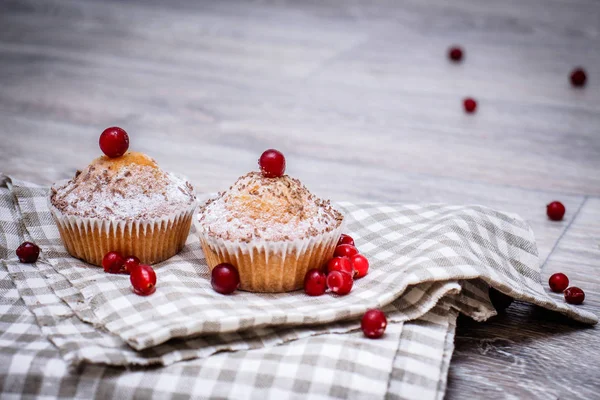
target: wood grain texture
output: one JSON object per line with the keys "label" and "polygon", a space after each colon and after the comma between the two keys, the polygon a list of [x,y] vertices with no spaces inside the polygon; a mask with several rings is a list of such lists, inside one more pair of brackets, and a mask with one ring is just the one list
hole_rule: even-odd
{"label": "wood grain texture", "polygon": [[[449,375],[447,398],[461,397],[465,393],[479,393],[479,398],[533,398],[556,399],[573,398],[594,399],[599,397],[600,375],[598,369],[600,342],[599,328],[579,326],[559,315],[518,302],[509,308],[507,314],[499,315],[482,324],[463,318],[459,319],[455,351]],[[585,291],[586,298],[581,308],[597,313],[600,308],[600,275],[598,271],[600,256],[600,198],[588,198],[544,266],[543,276],[546,280],[554,272],[566,272],[571,282]],[[552,294],[559,301],[563,294]]]}
{"label": "wood grain texture", "polygon": [[[600,3],[592,0],[509,0],[501,2],[466,0],[378,0],[367,2],[356,0],[169,1],[5,0],[0,3],[0,171],[44,185],[68,177],[99,154],[97,138],[104,126],[120,125],[131,134],[132,149],[149,153],[167,170],[187,175],[201,193],[219,191],[256,165],[258,154],[270,146],[285,151],[289,171],[316,193],[334,200],[475,203],[518,213],[531,224],[537,239],[545,277],[562,270],[587,292],[585,307],[600,314]],[[460,320],[447,398],[594,398],[600,387],[593,365],[600,361],[600,329],[579,326],[519,302],[507,314],[484,324]],[[571,68],[584,65],[590,79],[585,90],[571,89],[567,78]],[[564,222],[547,221],[544,204],[559,199],[568,209]],[[465,46],[466,61],[456,66],[445,59],[446,48],[455,42]],[[480,104],[476,115],[464,115],[461,102],[464,96],[474,96]]]}

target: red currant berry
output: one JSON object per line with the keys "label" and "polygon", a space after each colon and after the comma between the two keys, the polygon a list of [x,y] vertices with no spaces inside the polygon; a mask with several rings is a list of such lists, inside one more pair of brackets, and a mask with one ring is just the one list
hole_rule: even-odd
{"label": "red currant berry", "polygon": [[558,221],[562,220],[566,210],[565,206],[560,202],[556,201],[553,201],[547,205],[547,215],[551,220]]}
{"label": "red currant berry", "polygon": [[353,286],[353,280],[352,275],[343,272],[337,271],[333,271],[327,275],[327,287],[334,293],[340,295],[344,295],[348,294],[351,290]]}
{"label": "red currant berry", "polygon": [[39,247],[35,244],[30,242],[23,242],[16,250],[16,254],[19,259],[20,263],[33,263],[37,261],[40,251]]}
{"label": "red currant berry", "polygon": [[109,252],[103,257],[102,264],[105,272],[115,274],[120,272],[124,269],[125,259],[117,252]]}
{"label": "red currant berry", "polygon": [[99,143],[101,149],[105,155],[111,158],[114,158],[122,156],[128,150],[129,146],[129,139],[128,135],[126,131],[118,127],[110,127],[105,129],[100,136]]}
{"label": "red currant berry", "polygon": [[354,270],[355,278],[358,279],[364,277],[368,273],[369,265],[369,261],[365,256],[360,254],[356,254],[350,258]]}
{"label": "red currant berry", "polygon": [[139,266],[141,262],[140,262],[139,258],[138,258],[134,256],[130,256],[125,259],[123,272],[126,273],[130,274],[133,270]]}
{"label": "red currant berry", "polygon": [[341,244],[343,245],[338,245],[335,249],[334,253],[334,257],[346,257],[350,258],[356,254],[358,254],[358,250],[354,246],[347,244]]}
{"label": "red currant berry", "polygon": [[131,272],[130,277],[130,281],[133,287],[133,291],[137,294],[143,296],[149,295],[155,292],[156,284],[156,273],[150,265],[141,264]]}
{"label": "red currant berry", "polygon": [[585,294],[583,290],[577,287],[568,287],[564,292],[564,296],[567,303],[577,305],[582,304],[585,298]]}
{"label": "red currant berry", "polygon": [[511,297],[491,287],[490,286],[489,293],[488,292],[491,303],[498,312],[502,312],[509,307],[512,303],[514,299]]}
{"label": "red currant berry", "polygon": [[576,68],[571,72],[570,77],[571,84],[575,87],[582,87],[585,85],[587,78],[585,71],[581,68]]}
{"label": "red currant berry", "polygon": [[387,326],[387,319],[385,315],[381,310],[375,309],[371,309],[366,312],[363,316],[361,320],[361,328],[365,336],[369,338],[373,339],[381,337],[384,333]]}
{"label": "red currant berry", "polygon": [[352,237],[348,235],[344,234],[342,234],[338,242],[338,245],[347,244],[353,246],[355,246],[355,243]]}
{"label": "red currant berry", "polygon": [[334,271],[338,271],[346,273],[354,276],[354,272],[352,264],[349,258],[345,257],[334,257],[328,262],[327,267],[327,273],[330,273]]}
{"label": "red currant berry", "polygon": [[463,102],[464,108],[467,113],[474,113],[477,107],[477,103],[474,99],[470,98],[466,98]]}
{"label": "red currant berry", "polygon": [[273,149],[270,149],[263,152],[258,162],[261,170],[264,176],[268,178],[275,178],[283,176],[285,171],[286,163],[285,158],[283,154],[277,150]]}
{"label": "red currant berry", "polygon": [[326,276],[323,272],[318,269],[311,269],[305,274],[304,285],[304,290],[307,295],[312,296],[319,296],[324,294],[326,290],[327,286],[326,281]]}
{"label": "red currant berry", "polygon": [[549,279],[549,285],[552,291],[555,292],[560,293],[564,291],[568,286],[569,284],[569,280],[567,276],[565,274],[561,273],[554,273]]}
{"label": "red currant berry", "polygon": [[211,284],[214,290],[219,293],[224,294],[229,294],[233,292],[238,288],[240,283],[240,279],[239,274],[237,270],[233,265],[226,263],[221,263],[214,267],[211,274]]}
{"label": "red currant berry", "polygon": [[461,61],[463,57],[463,51],[460,47],[456,46],[454,46],[450,48],[448,52],[448,56],[452,61],[457,62]]}

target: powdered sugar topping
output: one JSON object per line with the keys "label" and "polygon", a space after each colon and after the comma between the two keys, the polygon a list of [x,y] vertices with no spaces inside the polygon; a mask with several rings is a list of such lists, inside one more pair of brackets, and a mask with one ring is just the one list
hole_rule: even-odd
{"label": "powdered sugar topping", "polygon": [[328,232],[340,226],[343,216],[331,206],[330,202],[322,200],[311,194],[301,182],[286,175],[278,178],[266,178],[257,172],[252,172],[239,178],[227,191],[208,201],[201,209],[199,215],[199,226],[205,233],[227,240],[248,242],[255,239],[263,239],[273,241],[280,241],[302,239]]}
{"label": "powdered sugar topping", "polygon": [[105,168],[107,161],[93,163],[66,183],[52,186],[51,203],[64,214],[84,217],[106,219],[144,219],[160,217],[185,210],[195,202],[194,189],[187,181],[172,174],[163,172],[153,163],[147,162],[143,164],[134,163]]}

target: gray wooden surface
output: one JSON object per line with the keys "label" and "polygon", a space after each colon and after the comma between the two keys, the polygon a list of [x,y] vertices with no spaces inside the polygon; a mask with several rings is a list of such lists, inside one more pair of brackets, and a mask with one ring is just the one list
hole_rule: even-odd
{"label": "gray wooden surface", "polygon": [[[187,175],[201,192],[222,190],[238,176],[253,168],[261,151],[272,146],[286,153],[289,173],[303,180],[317,194],[337,200],[476,203],[518,213],[531,222],[542,257],[544,278],[561,270],[587,292],[584,308],[600,313],[600,2],[592,0],[511,0],[505,1],[447,0],[358,0],[168,1],[4,0],[0,2],[0,171],[44,185],[69,176],[99,154],[98,135],[105,126],[120,125],[130,133],[132,149],[149,153],[166,169]],[[451,366],[447,398],[600,398],[600,328],[586,328],[525,304],[514,304],[506,314],[483,324],[460,318],[455,353]],[[545,204],[556,199],[568,207],[564,222],[550,222],[545,215]],[[569,87],[568,72],[580,64],[588,71],[588,86],[582,90]],[[448,63],[446,49],[455,42],[467,50],[463,64]],[[462,113],[463,97],[474,96],[480,104],[475,116]]]}

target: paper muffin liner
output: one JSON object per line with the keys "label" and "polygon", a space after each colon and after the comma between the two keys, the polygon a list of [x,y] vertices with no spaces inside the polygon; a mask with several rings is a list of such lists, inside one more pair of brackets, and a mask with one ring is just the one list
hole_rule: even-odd
{"label": "paper muffin liner", "polygon": [[196,220],[201,244],[210,270],[220,263],[229,263],[237,267],[240,277],[240,289],[253,292],[287,292],[297,290],[303,287],[306,272],[313,268],[322,269],[332,257],[343,228],[343,223],[332,231],[304,239],[281,241],[252,240],[248,242],[236,242],[226,240],[207,234],[199,224]]}
{"label": "paper muffin liner", "polygon": [[52,204],[49,196],[48,205],[54,220],[57,226],[63,243],[68,251],[72,256],[94,265],[101,266],[104,255],[111,251],[116,251],[125,256],[133,255],[139,258],[143,264],[155,264],[171,257],[178,253],[184,247],[191,225],[197,205],[195,201],[186,208],[179,212],[169,214],[159,218],[132,220],[89,218],[64,214]]}

